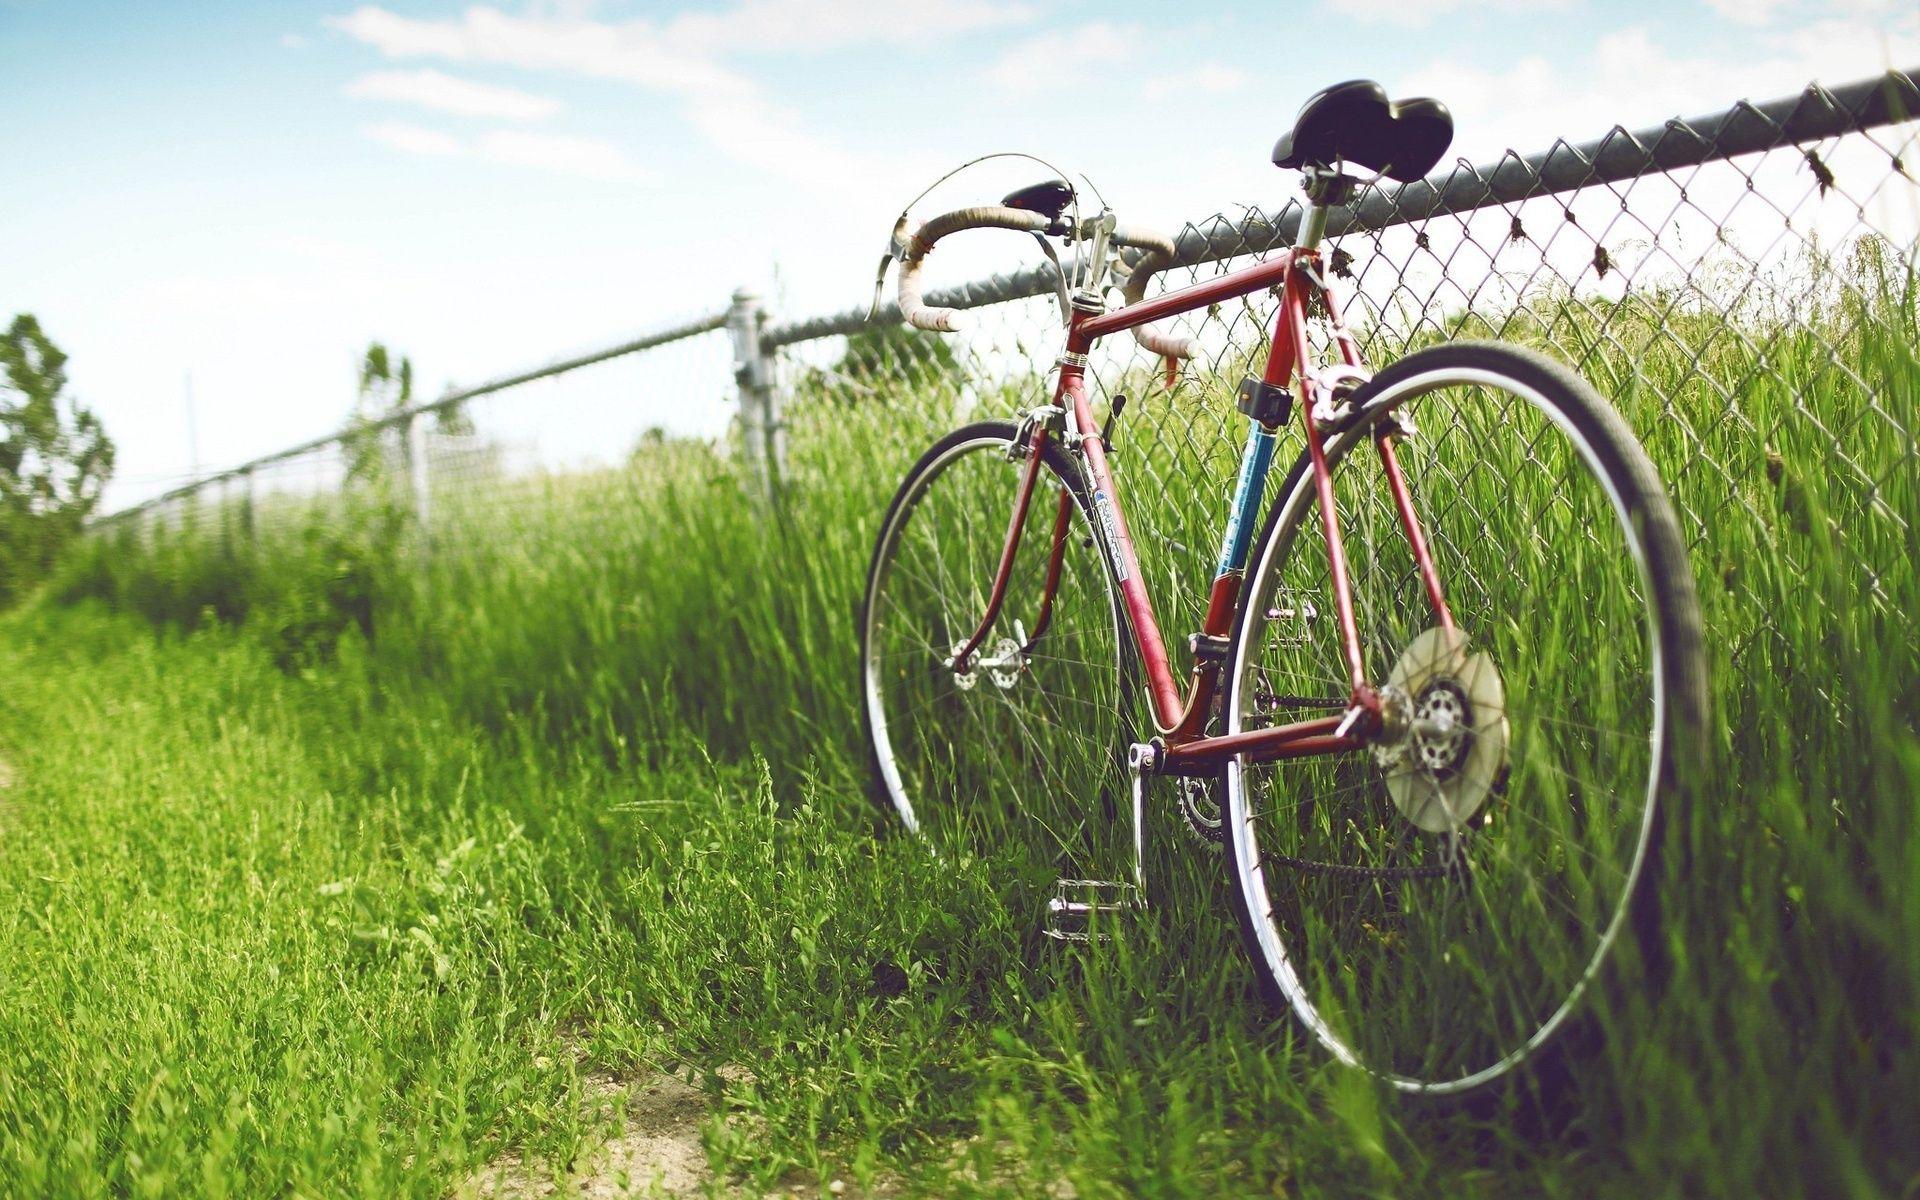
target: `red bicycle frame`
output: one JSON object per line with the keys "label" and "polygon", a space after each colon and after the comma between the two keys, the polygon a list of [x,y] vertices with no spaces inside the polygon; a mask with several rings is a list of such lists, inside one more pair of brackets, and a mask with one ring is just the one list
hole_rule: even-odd
{"label": "red bicycle frame", "polygon": [[[1380,700],[1366,676],[1321,421],[1315,415],[1332,407],[1332,384],[1307,362],[1307,317],[1310,300],[1318,299],[1346,367],[1363,369],[1357,344],[1345,326],[1336,299],[1321,277],[1318,252],[1298,247],[1258,264],[1110,312],[1074,310],[1054,400],[1069,415],[1091,479],[1093,507],[1110,551],[1164,747],[1160,769],[1179,775],[1210,775],[1232,756],[1264,761],[1348,752],[1363,747],[1380,720]],[[1263,380],[1282,389],[1297,380],[1299,418],[1307,447],[1330,570],[1341,643],[1351,684],[1345,713],[1227,735],[1207,736],[1205,729],[1219,685],[1223,655],[1198,653],[1200,645],[1225,645],[1244,580],[1245,536],[1239,538],[1239,562],[1230,547],[1213,582],[1185,693],[1178,683],[1149,597],[1085,386],[1087,355],[1100,338],[1277,285],[1281,300]],[[954,663],[963,665],[985,639],[1002,607],[1051,428],[1036,420],[1007,536],[984,617],[973,638],[956,653]],[[1401,524],[1438,623],[1450,631],[1454,625],[1396,454],[1391,423],[1383,423],[1374,437]],[[1252,530],[1269,460],[1255,456],[1259,438],[1277,430],[1254,423],[1232,528]],[[1029,642],[1039,639],[1050,619],[1073,502],[1064,492],[1058,502],[1041,609]]]}

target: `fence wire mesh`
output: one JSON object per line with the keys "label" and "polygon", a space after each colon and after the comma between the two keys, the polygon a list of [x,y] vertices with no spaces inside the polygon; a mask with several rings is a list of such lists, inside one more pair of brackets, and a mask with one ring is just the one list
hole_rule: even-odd
{"label": "fence wire mesh", "polygon": [[[1722,652],[1735,660],[1770,638],[1769,665],[1788,659],[1791,591],[1780,586],[1817,556],[1837,555],[1850,569],[1861,605],[1885,604],[1884,577],[1912,569],[1916,499],[1914,273],[1920,190],[1911,81],[1804,92],[1802,96],[1633,134],[1620,128],[1596,142],[1441,171],[1421,185],[1372,192],[1332,223],[1328,259],[1365,358],[1376,369],[1419,347],[1460,338],[1494,338],[1542,349],[1571,365],[1621,410],[1653,458],[1682,518]],[[1234,386],[1263,364],[1279,300],[1263,291],[1170,321],[1203,352],[1174,372],[1123,337],[1099,345],[1089,373],[1106,412],[1117,393],[1131,399],[1118,425],[1115,470],[1157,615],[1172,637],[1200,627],[1246,430]],[[817,336],[847,324],[820,320],[773,331],[795,401],[918,403],[940,395],[951,414],[1007,415],[1046,401],[1062,339],[1060,314],[1041,271],[936,291],[929,302],[976,308],[964,335],[856,334],[851,348]],[[1188,264],[1165,274],[1169,290],[1244,267],[1288,245],[1302,213],[1297,204],[1270,211],[1247,207],[1187,225],[1177,238]],[[1443,444],[1459,431],[1424,428],[1415,443]],[[1297,430],[1280,455],[1302,452]],[[1913,647],[1912,622],[1894,624]]]}
{"label": "fence wire mesh", "polygon": [[561,480],[574,481],[625,474],[638,456],[669,441],[724,447],[736,407],[734,351],[718,314],[667,327],[620,347],[573,356],[544,367],[386,412],[372,411],[338,434],[227,470],[96,522],[95,529],[156,535],[170,532],[219,530],[222,536],[251,536],[300,524],[339,510],[343,499],[374,489],[437,538],[466,536],[476,519],[501,517],[523,509]]}
{"label": "fence wire mesh", "polygon": [[[1885,605],[1884,578],[1911,569],[1916,546],[1915,257],[1919,242],[1919,94],[1910,74],[1898,74],[1658,127],[1442,171],[1421,184],[1369,192],[1331,222],[1329,260],[1367,359],[1377,367],[1414,348],[1463,337],[1493,337],[1536,346],[1569,363],[1618,406],[1651,454],[1680,512],[1723,652],[1774,664],[1796,644],[1786,629],[1806,621],[1785,584],[1816,555],[1844,560],[1863,606]],[[230,471],[103,520],[122,537],[209,529],[237,547],[274,525],[335,508],[358,487],[391,488],[433,540],[463,538],[536,505],[594,493],[553,483],[595,475],[615,489],[636,474],[636,450],[669,442],[690,454],[741,455],[799,489],[849,464],[832,429],[852,409],[898,413],[903,438],[970,415],[1009,415],[1045,401],[1063,330],[1048,271],[1038,268],[937,291],[930,301],[973,309],[971,330],[955,337],[921,335],[853,313],[775,324],[744,294],[729,310],[416,408]],[[1203,352],[1175,373],[1122,338],[1098,346],[1090,372],[1103,407],[1122,392],[1132,399],[1118,430],[1116,472],[1129,497],[1174,498],[1128,510],[1160,622],[1174,635],[1198,627],[1244,433],[1233,387],[1263,360],[1277,300],[1260,292],[1176,320]],[[1224,211],[1180,230],[1181,263],[1157,287],[1175,288],[1256,262],[1291,242],[1300,207]],[[1890,624],[1912,649],[1917,627],[1905,618]]]}

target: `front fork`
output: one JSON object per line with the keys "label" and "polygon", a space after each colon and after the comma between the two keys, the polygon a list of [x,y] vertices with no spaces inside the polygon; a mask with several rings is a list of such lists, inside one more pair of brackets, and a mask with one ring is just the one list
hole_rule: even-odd
{"label": "front fork", "polygon": [[1049,558],[1039,610],[1029,636],[1020,651],[1023,655],[1031,653],[1050,625],[1054,602],[1063,566],[1065,546],[1070,530],[1073,501],[1069,492],[1062,487],[1057,502]]}
{"label": "front fork", "polygon": [[[1006,539],[994,578],[985,612],[973,635],[954,652],[947,665],[955,674],[964,674],[970,669],[972,656],[985,641],[1001,611],[1035,488],[1043,463],[1048,427],[1047,421],[1037,419],[1043,410],[1038,410],[1023,423],[1012,445],[1016,450],[1024,445],[1025,462]],[[1041,623],[1050,621],[1052,596],[1057,584],[1064,543],[1065,506],[1072,501],[1063,490],[1061,515],[1056,518],[1046,593],[1043,599]],[[1027,642],[1030,647],[1040,635],[1037,629]]]}

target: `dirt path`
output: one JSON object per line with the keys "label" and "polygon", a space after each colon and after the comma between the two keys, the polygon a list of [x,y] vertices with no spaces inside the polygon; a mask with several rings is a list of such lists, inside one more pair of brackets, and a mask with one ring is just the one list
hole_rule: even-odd
{"label": "dirt path", "polygon": [[[700,1130],[710,1111],[707,1093],[677,1076],[660,1071],[635,1084],[600,1075],[589,1084],[586,1106],[596,1113],[618,1110],[618,1132],[580,1157],[571,1170],[562,1173],[541,1162],[530,1163],[511,1153],[482,1168],[453,1191],[458,1200],[532,1200],[559,1195],[592,1200],[611,1200],[616,1197],[680,1198],[711,1195],[712,1176]],[[847,1182],[835,1180],[823,1185],[801,1182],[776,1188],[767,1196],[796,1199],[840,1196],[847,1200],[878,1200],[892,1193],[888,1188],[864,1192]],[[730,1082],[745,1077],[737,1068],[725,1067],[719,1073]],[[761,1192],[722,1189],[720,1194],[759,1197]]]}
{"label": "dirt path", "polygon": [[[596,1200],[633,1195],[675,1197],[702,1195],[710,1176],[699,1128],[709,1109],[706,1095],[675,1075],[660,1072],[642,1083],[627,1086],[609,1077],[598,1077],[590,1087],[589,1101],[597,1106],[610,1102],[621,1107],[621,1132],[583,1156],[565,1178],[566,1194]],[[553,1195],[561,1190],[554,1170],[510,1154],[486,1166],[454,1192],[464,1200],[522,1200]]]}

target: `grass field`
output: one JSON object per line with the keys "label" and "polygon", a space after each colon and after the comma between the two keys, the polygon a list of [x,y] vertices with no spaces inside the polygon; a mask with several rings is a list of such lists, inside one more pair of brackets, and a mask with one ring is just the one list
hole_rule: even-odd
{"label": "grass field", "polygon": [[[1398,1102],[1327,1059],[1254,995],[1215,862],[1195,855],[1160,860],[1167,899],[1115,945],[1062,953],[1038,935],[1037,915],[989,859],[942,859],[876,829],[860,766],[852,616],[877,516],[904,466],[952,415],[951,380],[928,376],[849,408],[802,380],[788,503],[779,518],[755,510],[731,462],[697,446],[659,446],[624,471],[520,483],[511,494],[447,502],[429,549],[370,485],[342,516],[240,536],[237,513],[210,513],[188,534],[96,538],[45,600],[0,625],[0,759],[0,1185],[13,1194],[440,1195],[506,1151],[561,1173],[608,1132],[587,1101],[598,1079],[680,1070],[713,1096],[705,1147],[720,1180],[754,1194],[840,1178],[884,1194],[1275,1195],[1900,1195],[1920,1190],[1914,1099],[1920,1084],[1920,796],[1919,473],[1912,431],[1920,385],[1911,294],[1749,340],[1656,301],[1503,329],[1577,360],[1642,433],[1692,524],[1716,686],[1710,788],[1678,822],[1660,886],[1672,976],[1657,990],[1623,977],[1598,996],[1573,1084],[1547,1095],[1510,1087],[1467,1107]],[[1147,401],[1124,434],[1144,479],[1188,409]],[[1143,488],[1136,523],[1208,557],[1210,521],[1184,535],[1188,505]],[[1184,570],[1177,553],[1149,551],[1150,579]],[[1876,411],[1847,373],[1873,380]]]}

